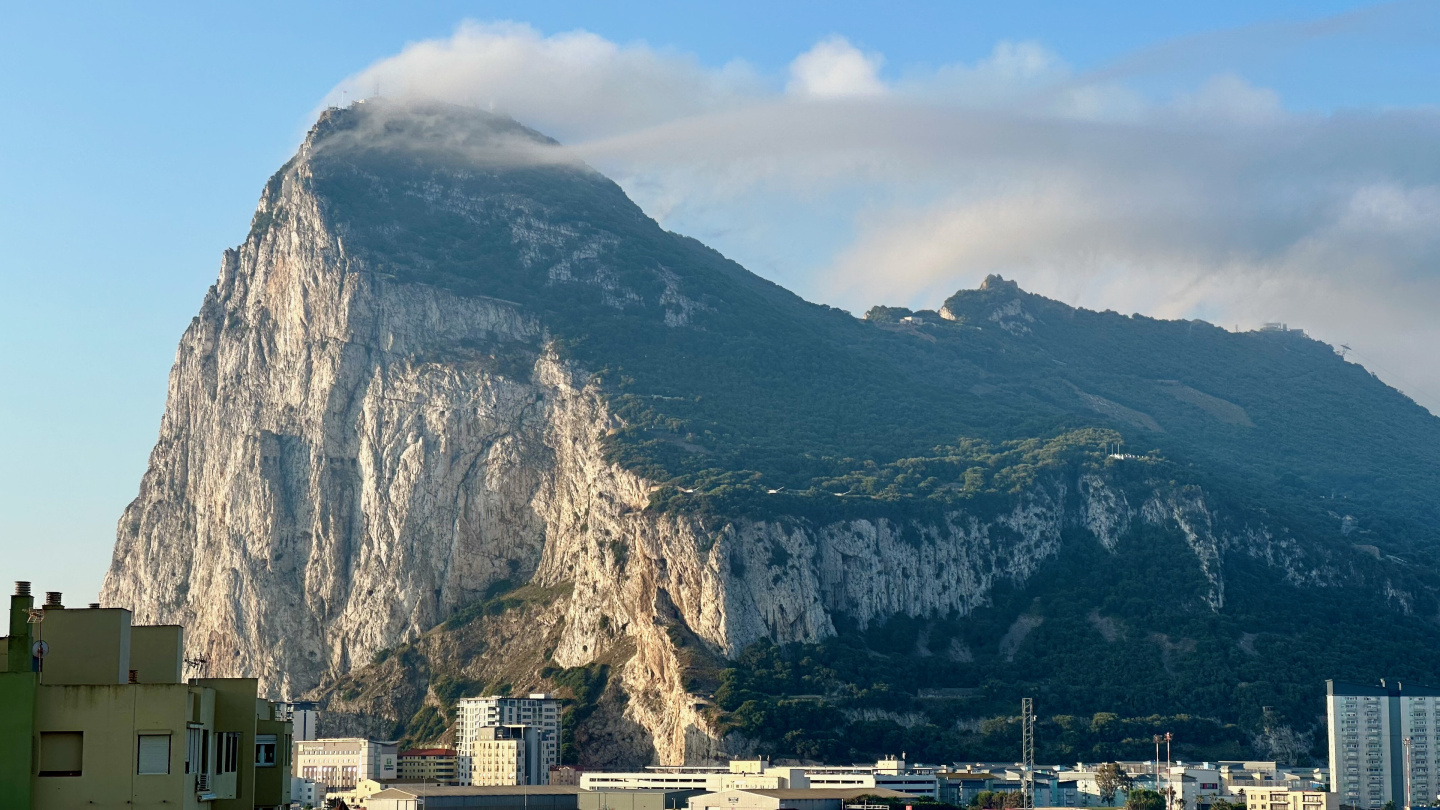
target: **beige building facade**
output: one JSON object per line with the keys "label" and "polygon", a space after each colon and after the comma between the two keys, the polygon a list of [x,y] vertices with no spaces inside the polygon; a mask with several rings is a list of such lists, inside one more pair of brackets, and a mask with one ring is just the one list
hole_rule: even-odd
{"label": "beige building facade", "polygon": [[398,774],[397,744],[358,738],[328,738],[295,743],[294,772],[300,778],[324,783],[332,791],[354,788],[361,780],[394,781]]}
{"label": "beige building facade", "polygon": [[132,626],[128,609],[65,609],[58,594],[48,594],[45,606],[35,609],[27,583],[16,583],[0,689],[0,792],[9,808],[69,810],[76,808],[162,808],[178,810],[247,810],[285,806],[289,801],[288,723],[276,719],[274,703],[257,698],[256,679],[194,679],[183,681],[183,630],[176,626]]}
{"label": "beige building facade", "polygon": [[1243,791],[1247,810],[1339,810],[1340,803],[1338,794],[1325,791],[1301,791],[1295,790],[1251,787]]}
{"label": "beige building facade", "polygon": [[403,783],[452,785],[457,783],[456,770],[456,753],[454,749],[438,748],[402,750],[398,758],[398,780]]}

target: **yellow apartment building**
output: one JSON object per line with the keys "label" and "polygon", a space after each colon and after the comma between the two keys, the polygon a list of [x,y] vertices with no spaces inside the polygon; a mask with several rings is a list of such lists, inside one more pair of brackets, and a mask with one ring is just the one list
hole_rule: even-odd
{"label": "yellow apartment building", "polygon": [[9,632],[0,666],[0,796],[6,797],[5,807],[35,810],[113,809],[194,810],[252,810],[289,806],[291,725],[277,718],[275,704],[257,697],[258,681],[250,678],[213,678],[182,680],[184,661],[183,629],[178,626],[132,626],[129,610],[109,608],[66,609],[58,593],[47,594],[46,603],[37,610],[28,583],[19,582],[11,599]]}

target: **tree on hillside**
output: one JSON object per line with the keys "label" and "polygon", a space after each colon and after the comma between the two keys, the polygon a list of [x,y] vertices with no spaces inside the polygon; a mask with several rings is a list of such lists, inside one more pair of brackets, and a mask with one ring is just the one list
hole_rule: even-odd
{"label": "tree on hillside", "polygon": [[1125,805],[1126,810],[1165,810],[1165,799],[1158,791],[1142,788],[1129,790]]}
{"label": "tree on hillside", "polygon": [[1095,781],[1103,802],[1108,805],[1113,804],[1117,791],[1128,791],[1133,784],[1133,780],[1118,763],[1111,762],[1100,765],[1095,771]]}

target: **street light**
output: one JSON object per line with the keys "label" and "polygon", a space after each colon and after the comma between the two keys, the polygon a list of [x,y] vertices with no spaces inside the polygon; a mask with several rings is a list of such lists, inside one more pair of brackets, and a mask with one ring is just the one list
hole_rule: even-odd
{"label": "street light", "polygon": [[1410,736],[1403,738],[1403,743],[1405,755],[1404,769],[1404,806],[1405,810],[1411,810],[1412,803],[1411,790],[1412,739]]}

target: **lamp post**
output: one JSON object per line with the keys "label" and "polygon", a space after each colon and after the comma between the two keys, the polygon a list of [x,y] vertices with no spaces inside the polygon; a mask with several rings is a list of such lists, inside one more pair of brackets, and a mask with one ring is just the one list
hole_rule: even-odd
{"label": "lamp post", "polygon": [[1412,802],[1411,791],[1412,738],[1408,736],[1403,739],[1405,759],[1404,764],[1404,791],[1403,804],[1405,810],[1411,810]]}

